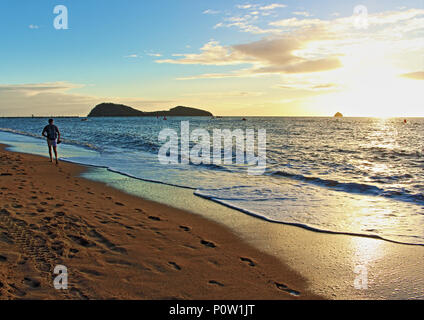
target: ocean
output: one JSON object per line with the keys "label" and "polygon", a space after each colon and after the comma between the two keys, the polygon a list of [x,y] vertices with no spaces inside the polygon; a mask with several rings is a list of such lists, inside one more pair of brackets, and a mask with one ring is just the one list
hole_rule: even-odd
{"label": "ocean", "polygon": [[[64,143],[59,148],[60,157],[66,161],[104,168],[134,178],[192,189],[195,195],[214,201],[273,223],[284,223],[323,232],[362,235],[408,244],[424,245],[424,118],[410,118],[405,124],[403,119],[351,118],[319,118],[251,117],[246,120],[226,118],[171,118],[167,120],[152,118],[91,118],[86,121],[76,118],[59,118],[54,122],[60,129]],[[189,121],[191,130],[204,129],[211,133],[216,129],[266,130],[267,136],[266,146],[267,164],[263,175],[249,175],[245,164],[161,164],[158,159],[158,153],[163,143],[158,140],[160,130],[170,128],[180,132],[181,121]],[[0,118],[0,141],[14,146],[17,151],[46,155],[46,145],[40,134],[48,119],[36,118]],[[237,148],[233,149],[232,157],[236,158]]]}

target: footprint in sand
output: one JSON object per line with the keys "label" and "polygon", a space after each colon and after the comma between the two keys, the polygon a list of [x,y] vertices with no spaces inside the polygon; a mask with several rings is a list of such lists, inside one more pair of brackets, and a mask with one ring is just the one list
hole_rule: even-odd
{"label": "footprint in sand", "polygon": [[212,242],[204,240],[201,240],[201,244],[207,247],[214,248],[216,248],[216,245]]}
{"label": "footprint in sand", "polygon": [[104,275],[100,272],[96,270],[88,269],[80,269],[81,272],[89,275],[100,276]]}
{"label": "footprint in sand", "polygon": [[172,266],[177,270],[178,270],[178,271],[182,269],[177,263],[170,261],[172,262],[167,262]]}
{"label": "footprint in sand", "polygon": [[275,282],[276,287],[281,290],[290,294],[294,296],[300,296],[300,292],[299,292],[295,290],[291,289],[287,286],[286,285]]}
{"label": "footprint in sand", "polygon": [[96,244],[92,242],[91,242],[86,239],[85,238],[73,235],[68,235],[68,237],[76,243],[84,247],[91,247],[96,246]]}
{"label": "footprint in sand", "polygon": [[251,260],[251,259],[243,257],[240,257],[240,259],[242,262],[246,262],[249,266],[253,267],[257,265]]}
{"label": "footprint in sand", "polygon": [[55,241],[51,246],[51,247],[59,256],[63,256],[64,250],[64,246],[63,242],[59,241]]}
{"label": "footprint in sand", "polygon": [[17,287],[13,284],[9,284],[9,285],[11,289],[12,290],[9,290],[10,293],[16,296],[20,297],[24,297],[26,294],[26,292]]}
{"label": "footprint in sand", "polygon": [[81,292],[82,291],[76,288],[71,288],[70,291],[70,293],[82,300],[88,300],[88,297]]}
{"label": "footprint in sand", "polygon": [[94,230],[89,231],[89,236],[96,238],[97,240],[111,250],[117,252],[124,254],[128,253],[126,252],[128,251],[124,248],[120,247],[117,246],[102,235],[100,233],[93,229]]}
{"label": "footprint in sand", "polygon": [[157,221],[161,221],[162,220],[158,217],[154,216],[152,216],[147,217],[151,220]]}
{"label": "footprint in sand", "polygon": [[23,281],[23,283],[32,288],[39,288],[41,285],[40,281],[38,281],[38,280],[27,277],[25,277]]}
{"label": "footprint in sand", "polygon": [[185,226],[179,226],[179,228],[187,232],[189,232],[191,229],[189,227]]}
{"label": "footprint in sand", "polygon": [[28,261],[28,257],[24,256],[20,256],[17,262],[17,264],[22,265],[23,265]]}
{"label": "footprint in sand", "polygon": [[223,286],[225,285],[215,280],[211,280],[210,279],[209,284],[216,285],[221,287],[225,287]]}

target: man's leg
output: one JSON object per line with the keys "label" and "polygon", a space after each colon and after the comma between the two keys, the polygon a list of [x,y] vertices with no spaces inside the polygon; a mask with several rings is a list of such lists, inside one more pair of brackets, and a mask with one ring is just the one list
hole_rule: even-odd
{"label": "man's leg", "polygon": [[48,146],[49,150],[50,162],[53,162],[52,153],[52,146],[50,145]]}
{"label": "man's leg", "polygon": [[53,148],[56,160],[56,164],[58,164],[58,161],[57,148],[56,146],[53,146]]}

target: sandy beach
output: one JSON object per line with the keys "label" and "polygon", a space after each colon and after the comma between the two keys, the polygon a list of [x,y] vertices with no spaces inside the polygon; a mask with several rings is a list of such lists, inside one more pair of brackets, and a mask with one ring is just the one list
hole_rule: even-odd
{"label": "sandy beach", "polygon": [[[43,157],[6,151],[2,145],[0,155],[0,299],[314,299],[320,297],[309,292],[306,279],[274,257],[260,251],[243,241],[224,226],[196,215],[124,193],[100,183],[87,180],[78,176],[87,168],[63,162],[56,166]],[[53,268],[58,265],[67,266],[69,277],[69,290],[56,290],[53,286]]]}
{"label": "sandy beach", "polygon": [[[136,300],[137,304],[166,313],[168,317],[206,315],[210,304],[225,306],[217,318],[241,314],[263,319],[266,310],[284,317],[287,303],[299,310],[296,302],[344,300],[424,300],[424,115],[422,106],[424,9],[422,0],[370,2],[298,1],[169,1],[76,1],[65,3],[14,0],[0,2],[5,35],[2,39],[0,85],[0,300],[19,300],[88,301]],[[256,314],[249,308],[254,305],[259,307]],[[159,310],[154,305],[168,305]]]}

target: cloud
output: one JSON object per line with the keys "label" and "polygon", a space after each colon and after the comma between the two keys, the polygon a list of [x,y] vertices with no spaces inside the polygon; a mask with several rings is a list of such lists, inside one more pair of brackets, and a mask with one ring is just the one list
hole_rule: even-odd
{"label": "cloud", "polygon": [[162,54],[158,53],[147,53],[148,56],[157,57],[162,57]]}
{"label": "cloud", "polygon": [[318,91],[326,91],[338,89],[340,87],[338,84],[334,83],[318,83],[314,84],[313,82],[309,81],[302,81],[297,80],[299,81],[292,81],[285,84],[281,84],[274,87],[277,88],[289,90],[299,90]]}
{"label": "cloud", "polygon": [[254,24],[257,19],[257,15],[246,15],[243,17],[237,17],[227,18],[225,23],[223,22],[219,23],[214,27],[225,27],[230,28],[234,27],[238,29],[243,32],[255,34],[281,34],[282,30],[275,28],[263,28],[258,26]]}
{"label": "cloud", "polygon": [[114,97],[102,97],[79,94],[69,92],[70,90],[84,87],[84,85],[65,82],[55,82],[51,83],[21,84],[8,84],[0,85],[0,116],[29,116],[32,114],[39,116],[78,115],[86,115],[96,105],[105,101],[128,104],[136,108],[140,108],[144,110],[157,110],[158,108],[169,107],[173,101],[169,100],[160,100],[136,98]]}
{"label": "cloud", "polygon": [[208,10],[203,11],[203,14],[209,14],[213,15],[221,13],[219,12],[221,11],[210,9],[206,9]]}
{"label": "cloud", "polygon": [[295,15],[307,17],[309,17],[313,16],[313,15],[306,11],[294,11],[296,12],[291,12]]}
{"label": "cloud", "polygon": [[27,27],[29,27],[29,29],[39,29],[39,27],[40,26],[31,24]]}
{"label": "cloud", "polygon": [[259,9],[261,10],[265,10],[265,11],[269,10],[273,10],[279,8],[284,8],[288,6],[284,4],[279,4],[275,3],[273,4],[272,4],[260,7]]}
{"label": "cloud", "polygon": [[[177,78],[181,80],[212,79],[261,76],[266,75],[300,75],[322,77],[317,83],[306,85],[311,90],[330,90],[329,83],[344,85],[343,66],[347,67],[355,64],[358,59],[362,61],[366,60],[371,69],[375,64],[374,58],[388,66],[395,59],[401,60],[405,53],[416,56],[423,53],[422,34],[424,30],[424,9],[409,9],[401,11],[391,11],[369,14],[369,30],[358,30],[355,26],[353,16],[324,19],[295,17],[265,22],[273,28],[265,28],[263,22],[258,26],[258,16],[247,15],[227,17],[214,28],[235,27],[241,31],[256,34],[268,34],[259,40],[242,44],[224,45],[215,40],[211,40],[202,47],[198,53],[177,54],[171,59],[156,60],[160,63],[192,65],[227,66],[240,66],[232,70],[223,72],[218,71],[191,75]],[[259,5],[240,5],[246,9],[259,11]],[[306,88],[303,84],[295,79],[292,85]],[[410,74],[408,78],[419,78],[422,74]],[[380,54],[384,55],[384,61],[376,57]],[[366,55],[364,60],[361,55]],[[371,55],[369,49],[373,50]]]}
{"label": "cloud", "polygon": [[238,71],[236,72],[232,71],[234,72],[226,73],[208,73],[197,75],[196,75],[181,77],[176,78],[176,80],[190,80],[209,79],[216,79],[233,78],[237,78],[253,76],[253,75],[246,72]]}
{"label": "cloud", "polygon": [[87,107],[96,100],[92,97],[69,93],[67,91],[77,88],[81,88],[82,85],[65,82],[56,82],[54,83],[22,84],[6,85],[0,85],[0,113],[4,116],[28,116],[32,114],[41,115],[65,115],[80,114],[88,109]]}
{"label": "cloud", "polygon": [[235,51],[240,53],[253,59],[258,62],[262,62],[267,65],[279,65],[277,66],[286,65],[300,60],[299,58],[293,55],[292,52],[297,49],[299,49],[302,45],[299,40],[289,37],[284,37],[279,39],[265,39],[258,41],[246,44],[236,45],[232,47]]}
{"label": "cloud", "polygon": [[402,77],[410,79],[419,80],[424,80],[424,71],[417,71],[419,72],[415,72],[403,74],[400,76]]}
{"label": "cloud", "polygon": [[338,87],[338,85],[334,83],[328,83],[324,84],[320,84],[312,86],[311,89],[318,90],[320,90],[333,89]]}
{"label": "cloud", "polygon": [[[231,11],[226,11],[222,21],[215,24],[214,29],[225,27],[231,28],[235,27],[239,29],[244,32],[259,34],[266,33],[272,33],[272,30],[263,30],[259,27],[253,24],[260,19],[258,17],[267,15],[272,12],[260,10],[259,4],[240,4],[235,6],[237,8],[242,10],[242,12],[238,11],[237,10],[237,14],[232,15]],[[221,13],[217,11],[211,11],[207,10],[203,13]]]}
{"label": "cloud", "polygon": [[[124,58],[135,59],[139,58],[143,58],[143,55],[137,54],[132,54],[124,56]],[[162,54],[158,53],[150,52],[146,52],[144,53],[146,56],[157,57],[162,57]]]}
{"label": "cloud", "polygon": [[228,98],[238,98],[243,97],[247,98],[256,97],[262,96],[264,94],[263,92],[253,91],[234,91],[222,92],[218,92],[214,91],[216,92],[206,92],[190,93],[184,94],[181,96],[190,97],[198,97],[211,99]]}
{"label": "cloud", "polygon": [[124,56],[124,58],[139,58],[141,57],[137,54],[132,54]]}
{"label": "cloud", "polygon": [[272,26],[283,27],[287,27],[291,28],[292,27],[296,28],[301,27],[308,27],[320,25],[324,25],[328,24],[328,22],[320,19],[299,19],[295,17],[286,19],[275,21],[268,24]]}
{"label": "cloud", "polygon": [[54,82],[50,83],[27,84],[7,85],[0,85],[0,92],[24,92],[28,94],[36,94],[44,92],[62,92],[77,88],[83,87],[82,85],[65,82]]}
{"label": "cloud", "polygon": [[424,9],[408,9],[410,10],[393,11],[378,13],[369,16],[369,23],[373,25],[393,24],[406,21],[414,18],[421,15],[424,15]]}
{"label": "cloud", "polygon": [[285,4],[274,3],[269,5],[249,4],[242,4],[236,5],[236,8],[241,9],[242,13],[240,15],[240,11],[233,15],[228,11],[226,15],[221,22],[217,23],[214,27],[214,29],[223,27],[232,28],[237,28],[243,32],[255,34],[280,34],[283,32],[281,30],[274,28],[268,28],[260,27],[257,23],[263,21],[261,19],[275,14],[274,9],[287,7]]}
{"label": "cloud", "polygon": [[250,4],[246,4],[242,5],[236,5],[236,8],[241,9],[251,9],[256,7],[258,5]]}
{"label": "cloud", "polygon": [[254,69],[251,71],[258,74],[277,73],[292,73],[296,74],[301,73],[313,73],[334,70],[342,67],[342,64],[338,58],[334,57],[333,58],[329,58],[313,60],[302,61],[298,63],[295,63],[281,66],[277,65],[273,65],[266,67]]}
{"label": "cloud", "polygon": [[216,40],[212,40],[207,43],[200,49],[201,53],[199,54],[178,54],[174,56],[183,58],[177,59],[168,59],[156,60],[157,63],[186,64],[207,65],[229,65],[242,64],[248,62],[247,58],[233,51],[229,48],[221,45]]}
{"label": "cloud", "polygon": [[[346,37],[353,33],[359,33],[355,27],[356,17],[353,15],[341,18],[339,13],[333,13],[329,16],[333,17],[327,20],[315,18],[311,20],[312,14],[306,11],[296,11],[292,14],[305,17],[300,19],[295,17],[266,22],[269,27],[264,27],[263,22],[256,13],[260,11],[262,18],[270,14],[272,10],[259,10],[266,8],[276,8],[272,5],[260,7],[257,5],[248,4],[246,5],[240,5],[237,7],[252,10],[245,15],[228,17],[224,18],[216,27],[238,28],[241,32],[245,32],[255,34],[263,34],[280,35],[294,30],[315,28],[319,27],[329,32],[337,33],[338,37],[342,36]],[[424,9],[416,9],[412,8],[395,11],[388,11],[370,14],[366,17],[369,28],[363,30],[364,32],[373,27],[372,33],[364,34],[363,38],[370,36],[378,37],[382,35],[389,37],[396,35],[401,36],[406,33],[423,29],[424,21]]]}
{"label": "cloud", "polygon": [[202,47],[200,54],[185,54],[180,56],[183,58],[175,59],[157,60],[158,63],[186,64],[203,65],[215,65],[219,66],[228,65],[251,64],[250,68],[240,70],[225,74],[220,73],[204,74],[199,76],[180,78],[185,80],[190,79],[220,78],[250,76],[262,74],[289,73],[313,73],[323,71],[333,70],[341,67],[341,63],[337,57],[333,56],[322,58],[315,58],[307,59],[294,54],[295,51],[300,50],[306,46],[308,42],[299,38],[286,36],[274,39],[264,39],[254,42],[227,47],[221,45],[216,41],[211,41]]}

